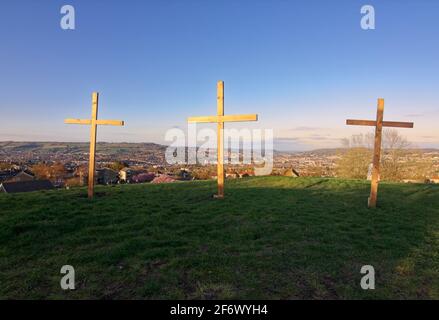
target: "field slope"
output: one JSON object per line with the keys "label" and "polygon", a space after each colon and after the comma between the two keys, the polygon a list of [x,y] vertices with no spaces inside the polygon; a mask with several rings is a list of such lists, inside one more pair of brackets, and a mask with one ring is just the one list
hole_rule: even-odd
{"label": "field slope", "polygon": [[[230,299],[379,299],[383,298],[398,299],[439,299],[439,187],[431,185],[409,185],[381,183],[379,209],[370,211],[366,207],[369,185],[364,181],[270,177],[227,181],[225,201],[211,199],[216,182],[190,182],[161,185],[135,185],[97,188],[98,196],[92,201],[87,201],[85,189],[66,190],[14,195],[0,195],[0,298],[70,299],[83,298],[110,299]],[[76,290],[67,292],[60,289],[60,267],[71,264],[76,269]],[[360,288],[360,267],[371,264],[376,269],[376,290],[366,292]]]}

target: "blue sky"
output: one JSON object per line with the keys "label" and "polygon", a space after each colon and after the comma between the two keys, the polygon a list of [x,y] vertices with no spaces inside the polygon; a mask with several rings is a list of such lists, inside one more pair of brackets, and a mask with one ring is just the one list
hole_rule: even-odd
{"label": "blue sky", "polygon": [[[328,1],[246,0],[212,1],[208,0],[106,1],[102,0],[26,1],[18,0],[0,4],[0,118],[0,140],[88,141],[88,127],[63,125],[63,119],[69,117],[88,118],[90,113],[91,91],[100,91],[100,119],[124,119],[127,125],[122,128],[100,127],[98,133],[99,141],[163,142],[166,130],[175,127],[186,128],[187,116],[213,115],[216,111],[216,81],[225,80],[226,114],[259,113],[259,122],[243,125],[228,124],[226,127],[274,129],[277,149],[303,150],[324,147],[338,147],[340,139],[358,133],[366,133],[371,129],[345,126],[345,118],[375,119],[377,97],[386,98],[385,120],[415,121],[415,129],[402,129],[401,133],[416,145],[426,147],[439,147],[439,0],[342,0]],[[76,30],[65,31],[60,28],[60,8],[66,4],[74,5],[76,12]],[[360,28],[361,8],[365,4],[374,5],[376,12],[376,29],[365,31]]]}

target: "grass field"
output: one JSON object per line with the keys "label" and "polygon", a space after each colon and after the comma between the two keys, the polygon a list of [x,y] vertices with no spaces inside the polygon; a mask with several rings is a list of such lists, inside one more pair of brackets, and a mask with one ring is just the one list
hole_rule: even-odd
{"label": "grass field", "polygon": [[[225,200],[212,200],[211,195],[215,192],[216,182],[186,182],[161,185],[128,185],[97,188],[97,198],[88,202],[85,189],[0,196],[0,298],[71,299],[83,298],[116,299],[355,299],[439,299],[439,187],[431,185],[408,185],[384,183],[380,185],[379,208],[373,211],[366,208],[369,184],[365,181],[271,177],[227,181]],[[76,290],[68,292],[60,289],[60,267],[67,264],[74,265],[76,272]],[[376,290],[366,292],[360,288],[361,265],[373,265],[376,272]]]}

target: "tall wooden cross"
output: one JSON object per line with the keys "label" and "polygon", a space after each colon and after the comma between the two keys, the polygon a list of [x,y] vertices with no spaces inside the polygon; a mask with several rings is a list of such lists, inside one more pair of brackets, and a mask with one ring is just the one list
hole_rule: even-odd
{"label": "tall wooden cross", "polygon": [[258,120],[258,114],[236,115],[224,115],[224,81],[218,81],[217,86],[217,116],[189,117],[188,120],[189,123],[217,123],[218,134],[217,139],[217,174],[218,194],[214,196],[220,199],[224,198],[224,122],[233,122],[256,121]]}
{"label": "tall wooden cross", "polygon": [[91,126],[90,137],[89,167],[88,184],[88,197],[93,198],[94,193],[95,159],[96,147],[97,125],[102,125],[123,126],[125,121],[113,120],[98,120],[98,107],[99,93],[93,91],[92,98],[92,114],[91,119],[65,119],[65,124],[74,124],[89,125]]}
{"label": "tall wooden cross", "polygon": [[366,120],[352,120],[348,119],[345,124],[350,125],[375,126],[375,136],[374,147],[373,164],[371,186],[370,196],[368,200],[368,204],[369,208],[376,208],[378,187],[380,172],[380,159],[381,155],[382,133],[382,128],[385,127],[414,128],[414,124],[411,122],[405,122],[383,121],[384,109],[384,99],[378,99],[377,114],[376,121]]}

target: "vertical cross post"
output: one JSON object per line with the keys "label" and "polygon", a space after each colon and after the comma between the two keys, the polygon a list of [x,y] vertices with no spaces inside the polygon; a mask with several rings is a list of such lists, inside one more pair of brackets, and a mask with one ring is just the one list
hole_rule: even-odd
{"label": "vertical cross post", "polygon": [[95,161],[96,147],[97,127],[98,107],[99,94],[97,92],[93,92],[92,97],[92,110],[91,121],[90,140],[89,163],[88,187],[88,198],[92,198],[94,193],[95,173]]}
{"label": "vertical cross post", "polygon": [[[224,198],[224,122],[220,120],[217,124],[218,129],[217,144],[217,171],[218,187],[218,191],[217,198]],[[217,86],[217,113],[218,117],[224,116],[224,81],[218,81]]]}
{"label": "vertical cross post", "polygon": [[382,135],[383,120],[384,110],[384,99],[378,99],[377,113],[374,146],[373,165],[370,196],[368,200],[368,206],[371,208],[376,208],[378,187],[380,176],[380,159],[381,155]]}

